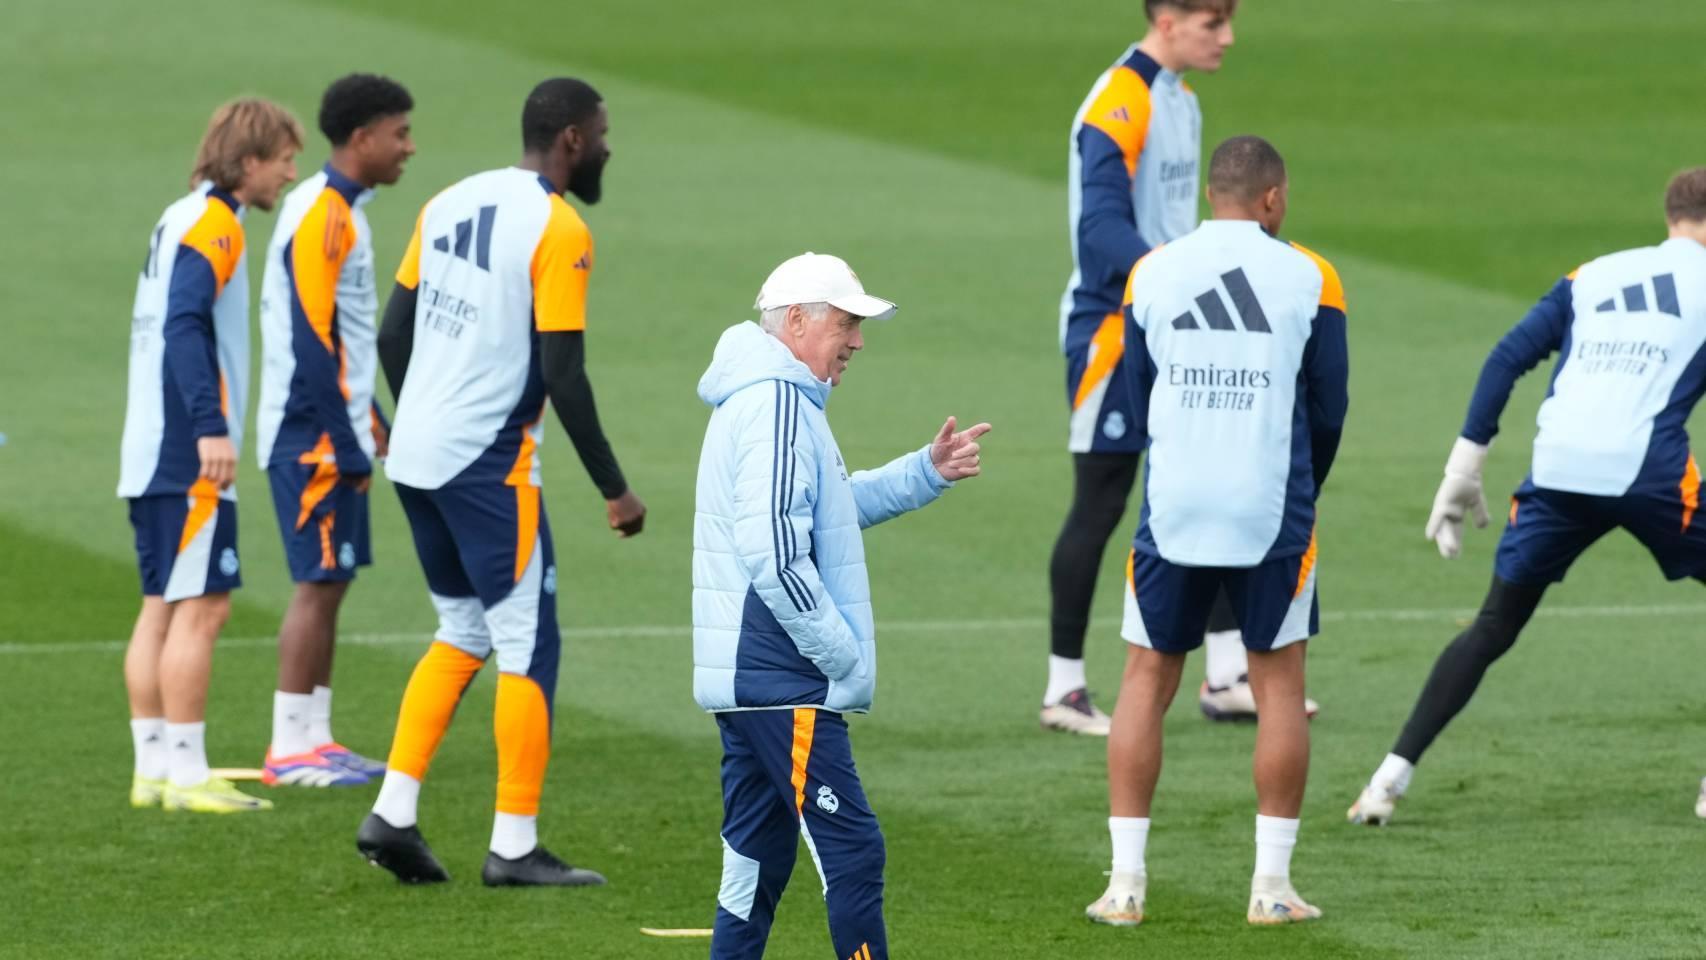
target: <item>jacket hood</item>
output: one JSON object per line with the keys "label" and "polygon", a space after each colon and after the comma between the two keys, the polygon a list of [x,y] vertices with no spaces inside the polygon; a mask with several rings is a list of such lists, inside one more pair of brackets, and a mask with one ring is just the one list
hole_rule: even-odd
{"label": "jacket hood", "polygon": [[795,357],[787,347],[755,323],[750,321],[735,324],[724,331],[715,347],[711,362],[698,384],[698,396],[708,404],[716,407],[745,387],[771,380],[778,380],[798,386],[817,407],[825,407],[831,388],[830,382],[817,379],[806,365]]}

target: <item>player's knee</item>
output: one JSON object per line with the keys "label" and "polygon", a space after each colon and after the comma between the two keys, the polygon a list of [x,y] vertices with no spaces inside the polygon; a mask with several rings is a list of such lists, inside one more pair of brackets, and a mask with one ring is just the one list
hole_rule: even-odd
{"label": "player's knee", "polygon": [[1496,577],[1487,597],[1469,629],[1459,636],[1454,645],[1488,663],[1500,657],[1512,647],[1538,605],[1546,588],[1513,584]]}
{"label": "player's knee", "polygon": [[210,635],[217,634],[229,618],[230,608],[230,596],[227,592],[183,599],[175,602],[171,617],[174,624],[182,623],[183,627],[192,630],[198,634]]}
{"label": "player's knee", "polygon": [[305,581],[296,584],[293,597],[293,603],[300,605],[313,615],[324,618],[334,617],[349,585],[349,581]]}
{"label": "player's knee", "polygon": [[1468,629],[1459,634],[1451,644],[1451,648],[1458,654],[1480,662],[1489,664],[1499,658],[1513,646],[1518,632],[1494,616],[1484,614],[1478,616]]}
{"label": "player's knee", "polygon": [[1086,488],[1081,486],[1077,491],[1066,522],[1066,534],[1105,540],[1117,528],[1123,516],[1126,500],[1124,492],[1102,487]]}

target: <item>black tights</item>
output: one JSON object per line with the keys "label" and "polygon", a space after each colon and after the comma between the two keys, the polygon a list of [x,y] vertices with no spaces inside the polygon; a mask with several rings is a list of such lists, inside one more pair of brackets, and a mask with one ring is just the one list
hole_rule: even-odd
{"label": "black tights", "polygon": [[1441,653],[1392,751],[1414,765],[1450,721],[1467,705],[1490,665],[1510,649],[1537,607],[1547,587],[1510,584],[1495,576],[1483,605],[1469,628],[1455,638]]}
{"label": "black tights", "polygon": [[1074,498],[1053,550],[1050,565],[1051,607],[1051,654],[1068,659],[1082,659],[1085,636],[1097,578],[1108,541],[1123,517],[1137,473],[1139,456],[1125,454],[1074,454]]}

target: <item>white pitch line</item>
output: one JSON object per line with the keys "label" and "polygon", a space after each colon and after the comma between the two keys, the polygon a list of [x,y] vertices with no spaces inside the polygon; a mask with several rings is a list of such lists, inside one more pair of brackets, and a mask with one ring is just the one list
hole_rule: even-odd
{"label": "white pitch line", "polygon": [[[1706,604],[1604,605],[1541,607],[1535,617],[1551,619],[1642,619],[1706,615]],[[878,633],[931,633],[1042,629],[1048,625],[1044,618],[1002,618],[992,619],[885,621],[878,624]],[[1373,609],[1322,612],[1321,618],[1324,623],[1453,622],[1473,617],[1476,610],[1461,608]],[[626,625],[564,628],[561,632],[565,641],[599,639],[689,637],[691,626],[684,625]],[[89,640],[40,643],[0,643],[0,655],[71,653],[113,653],[125,650],[126,641]],[[338,638],[342,644],[379,647],[425,645],[431,636],[425,631],[416,633],[351,634]],[[276,645],[275,635],[220,638],[217,646],[224,649],[262,648]]]}

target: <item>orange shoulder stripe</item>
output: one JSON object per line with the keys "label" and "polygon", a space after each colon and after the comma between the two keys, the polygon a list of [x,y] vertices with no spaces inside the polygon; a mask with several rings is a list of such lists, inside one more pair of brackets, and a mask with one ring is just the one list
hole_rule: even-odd
{"label": "orange shoulder stripe", "polygon": [[1344,288],[1338,272],[1325,258],[1298,243],[1292,242],[1290,246],[1307,256],[1314,263],[1321,273],[1323,281],[1320,299],[1320,306],[1335,308],[1343,312],[1348,312]]}
{"label": "orange shoulder stripe", "polygon": [[321,192],[294,232],[291,246],[292,292],[319,340],[328,352],[333,351],[332,326],[335,308],[338,277],[344,261],[355,242],[355,230],[348,204],[338,192],[329,187]]}
{"label": "orange shoulder stripe", "polygon": [[1120,148],[1129,174],[1134,174],[1145,142],[1151,111],[1150,91],[1140,75],[1129,67],[1121,65],[1109,71],[1106,81],[1085,111],[1083,123],[1108,135]]}
{"label": "orange shoulder stripe", "polygon": [[216,280],[216,297],[233,274],[244,250],[245,239],[243,229],[234,212],[222,202],[209,198],[202,214],[182,237],[180,243],[200,253],[211,264]]}
{"label": "orange shoulder stripe", "polygon": [[593,266],[593,241],[589,230],[577,212],[559,194],[549,197],[551,208],[547,224],[530,263],[536,327],[541,332],[579,331],[586,329],[586,299],[590,273]]}

